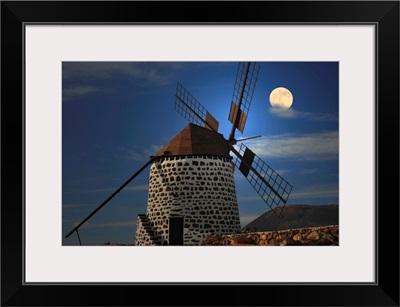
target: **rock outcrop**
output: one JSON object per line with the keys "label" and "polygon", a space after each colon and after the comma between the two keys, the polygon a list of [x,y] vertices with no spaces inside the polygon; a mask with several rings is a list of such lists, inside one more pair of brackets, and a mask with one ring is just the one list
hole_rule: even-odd
{"label": "rock outcrop", "polygon": [[315,245],[335,246],[339,245],[339,225],[331,225],[333,226],[316,227],[292,229],[278,231],[256,232],[249,232],[227,235],[210,235],[203,241],[202,246],[222,246],[220,245],[229,246],[249,245],[268,246],[297,246],[301,245],[306,246],[317,246]]}

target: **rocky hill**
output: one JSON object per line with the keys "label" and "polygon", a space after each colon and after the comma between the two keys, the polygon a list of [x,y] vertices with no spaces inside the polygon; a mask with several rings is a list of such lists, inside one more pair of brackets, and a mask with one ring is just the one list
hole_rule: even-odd
{"label": "rocky hill", "polygon": [[325,205],[315,205],[295,204],[293,205],[286,205],[281,215],[277,216],[273,211],[269,211],[263,214],[245,226],[242,230],[250,230],[259,232],[264,231],[276,231],[290,229],[317,227],[332,225],[339,225],[339,210],[337,204]]}

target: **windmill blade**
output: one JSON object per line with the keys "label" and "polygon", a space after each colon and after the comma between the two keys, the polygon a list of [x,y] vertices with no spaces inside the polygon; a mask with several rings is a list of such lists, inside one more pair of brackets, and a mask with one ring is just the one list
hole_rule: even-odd
{"label": "windmill blade", "polygon": [[80,239],[78,229],[86,222],[103,207],[115,196],[124,188],[136,177],[149,165],[155,160],[155,157],[153,157],[144,165],[133,175],[126,181],[115,191],[105,200],[91,213],[76,226],[66,235],[67,239],[72,233],[76,232],[78,236],[78,238],[80,243]]}
{"label": "windmill blade", "polygon": [[260,67],[260,65],[256,63],[250,62],[240,62],[238,68],[237,73],[232,99],[230,111],[228,119],[233,124],[231,133],[229,139],[230,143],[234,138],[234,134],[236,129],[243,133],[246,122],[257,80]]}
{"label": "windmill blade", "polygon": [[219,122],[188,92],[178,81],[177,85],[175,98],[175,111],[176,111],[191,123],[202,126],[214,131],[218,131]]}
{"label": "windmill blade", "polygon": [[276,213],[278,207],[281,209],[277,215],[281,214],[293,187],[253,152],[242,143],[238,151],[231,146],[232,151],[236,154],[235,166],[239,169],[256,191],[266,203],[269,207],[272,210]]}

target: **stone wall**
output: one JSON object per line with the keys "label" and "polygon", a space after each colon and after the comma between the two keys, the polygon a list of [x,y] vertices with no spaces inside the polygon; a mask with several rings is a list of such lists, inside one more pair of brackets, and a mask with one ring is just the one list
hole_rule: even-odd
{"label": "stone wall", "polygon": [[[236,233],[240,228],[240,221],[233,172],[233,166],[230,159],[216,156],[187,156],[183,157],[167,157],[161,158],[152,164],[150,171],[148,202],[146,215],[149,223],[159,235],[161,245],[168,243],[169,229],[169,216],[175,216],[184,217],[184,245],[198,245],[211,233],[219,234]],[[150,241],[142,227],[136,233],[136,245],[147,245]]]}
{"label": "stone wall", "polygon": [[278,246],[301,245],[339,245],[339,225],[334,225],[330,226],[308,228],[292,229],[279,231],[259,232],[249,232],[227,235],[210,235],[203,241],[202,245],[227,245],[236,246],[241,245]]}

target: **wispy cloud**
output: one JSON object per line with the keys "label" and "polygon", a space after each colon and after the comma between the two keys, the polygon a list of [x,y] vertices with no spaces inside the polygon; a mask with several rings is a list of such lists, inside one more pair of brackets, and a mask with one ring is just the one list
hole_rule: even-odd
{"label": "wispy cloud", "polygon": [[161,150],[163,146],[161,145],[157,145],[153,144],[153,145],[143,149],[136,148],[130,149],[123,147],[119,148],[125,153],[125,157],[130,160],[141,161],[141,162],[148,161],[150,157],[150,156],[154,155],[159,151]]}
{"label": "wispy cloud", "polygon": [[84,79],[89,80],[103,80],[121,76],[129,77],[133,80],[139,79],[162,85],[168,84],[173,78],[175,72],[183,68],[184,64],[182,63],[166,63],[166,62],[149,65],[145,62],[87,62],[83,63],[77,62],[72,62],[63,64],[63,80],[69,80],[74,79],[75,81]]}
{"label": "wispy cloud", "polygon": [[151,145],[151,146],[145,149],[144,151],[145,155],[150,156],[155,154],[162,149],[163,146],[161,145]]}
{"label": "wispy cloud", "polygon": [[88,95],[99,92],[104,91],[103,89],[100,89],[90,85],[79,85],[77,86],[71,86],[67,88],[63,89],[63,101],[71,100],[72,99],[79,96],[83,96]]}
{"label": "wispy cloud", "polygon": [[339,148],[338,131],[310,134],[288,134],[271,136],[259,138],[256,140],[249,140],[246,145],[252,149],[258,156],[270,158],[291,158],[301,160],[337,160],[338,156]]}
{"label": "wispy cloud", "polygon": [[313,121],[336,121],[338,117],[331,114],[324,114],[308,112],[298,111],[292,108],[288,109],[274,108],[271,107],[269,110],[271,114],[281,118],[294,119],[305,119]]}
{"label": "wispy cloud", "polygon": [[91,204],[62,204],[62,208],[65,209],[77,209],[77,208],[79,209],[85,207],[92,207],[95,205]]}
{"label": "wispy cloud", "polygon": [[[299,190],[294,190],[290,195],[289,200],[294,199],[301,199],[322,198],[327,198],[338,197],[339,193],[337,185],[329,184],[315,184],[306,187]],[[261,199],[258,195],[250,195],[248,196],[240,196],[237,198],[239,202],[257,201]]]}
{"label": "wispy cloud", "polygon": [[328,185],[312,185],[297,191],[293,191],[290,197],[292,199],[297,198],[295,199],[310,198],[327,198],[338,197],[339,193],[338,186],[336,185],[326,184]]}
{"label": "wispy cloud", "polygon": [[299,172],[302,174],[307,175],[312,174],[317,172],[317,169],[305,169]]}
{"label": "wispy cloud", "polygon": [[290,170],[278,169],[273,170],[279,175],[281,176],[290,172]]}
{"label": "wispy cloud", "polygon": [[[116,86],[122,84],[118,81],[121,77],[128,81],[130,80],[135,87],[141,87],[140,95],[145,95],[154,91],[154,90],[145,89],[146,85],[161,86],[174,82],[177,71],[181,70],[185,64],[181,63],[170,63],[166,62],[154,63],[149,64],[145,62],[65,62],[63,65],[62,79],[63,77],[63,101],[70,101],[81,96],[87,96],[94,93],[103,92],[112,93],[120,90]],[[103,84],[106,79],[108,86],[99,87],[99,83]],[[135,95],[136,91],[132,91],[131,95]]]}
{"label": "wispy cloud", "polygon": [[[136,191],[147,191],[148,189],[148,184],[143,184],[141,185],[135,185],[129,186],[124,188],[123,191],[131,191],[129,192]],[[110,188],[103,188],[97,189],[85,190],[85,192],[94,193],[99,193],[108,192],[110,193],[115,191],[120,187],[112,187]]]}
{"label": "wispy cloud", "polygon": [[142,184],[144,185],[140,185],[128,187],[127,186],[126,190],[131,191],[147,191],[149,189],[149,185],[147,184]]}
{"label": "wispy cloud", "polygon": [[[136,221],[134,220],[130,220],[128,221],[121,221],[117,222],[103,223],[93,224],[89,222],[87,222],[81,227],[90,228],[110,228],[129,227],[133,227],[136,225]],[[73,227],[77,226],[78,225],[73,225]]]}

